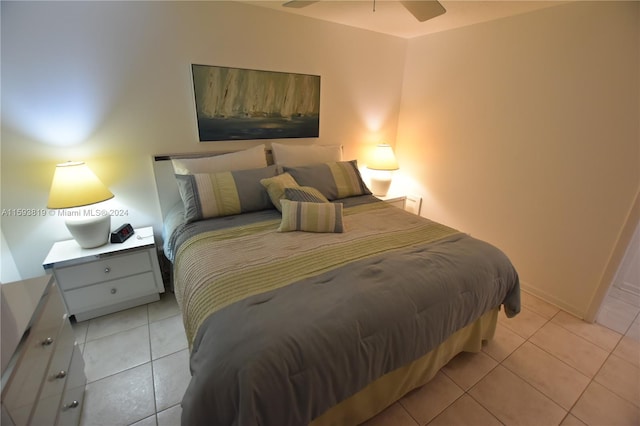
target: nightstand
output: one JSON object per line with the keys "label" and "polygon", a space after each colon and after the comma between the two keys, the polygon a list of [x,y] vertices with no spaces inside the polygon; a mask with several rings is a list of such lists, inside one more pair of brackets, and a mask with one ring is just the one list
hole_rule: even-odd
{"label": "nightstand", "polygon": [[98,316],[159,300],[159,293],[164,292],[152,227],[134,229],[134,234],[123,243],[109,243],[99,247],[88,249],[81,248],[74,239],[55,243],[43,263],[44,270],[54,275],[60,288],[69,314],[74,315],[77,321],[83,321]]}
{"label": "nightstand", "polygon": [[378,196],[376,197],[390,204],[400,208],[404,210],[406,205],[407,196],[405,195],[388,195],[384,196]]}

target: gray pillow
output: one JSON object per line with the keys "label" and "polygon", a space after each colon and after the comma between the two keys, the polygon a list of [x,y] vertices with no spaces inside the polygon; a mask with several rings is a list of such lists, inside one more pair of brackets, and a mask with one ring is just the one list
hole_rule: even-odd
{"label": "gray pillow", "polygon": [[272,177],[276,175],[276,166],[270,166],[265,168],[213,173],[204,173],[185,175],[175,175],[178,184],[178,188],[185,207],[185,218],[187,222],[191,222],[208,218],[225,216],[274,208],[265,188],[259,183],[261,179]]}
{"label": "gray pillow", "polygon": [[300,186],[309,186],[318,189],[328,200],[332,200],[350,197],[360,195],[372,194],[363,181],[357,166],[357,160],[350,160],[352,161],[335,162],[295,167],[284,167],[284,172],[289,173]]}

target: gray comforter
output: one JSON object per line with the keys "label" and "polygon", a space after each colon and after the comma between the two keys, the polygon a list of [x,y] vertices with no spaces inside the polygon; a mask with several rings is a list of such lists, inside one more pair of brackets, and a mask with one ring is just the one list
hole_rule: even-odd
{"label": "gray comforter", "polygon": [[[353,235],[347,245],[338,235],[318,237],[320,241],[309,253],[328,249],[325,240],[345,250],[331,267],[318,267],[319,273],[294,275],[283,268],[281,285],[263,271],[264,265],[245,259],[238,261],[260,271],[245,285],[242,280],[222,293],[210,293],[208,289],[224,281],[228,270],[211,265],[212,269],[189,266],[188,246],[192,245],[193,257],[214,264],[221,254],[207,256],[217,247],[221,250],[232,250],[234,242],[213,229],[229,227],[235,230],[233,218],[217,225],[201,224],[211,241],[195,236],[174,237],[176,260],[176,295],[183,313],[191,348],[191,381],[182,402],[182,425],[304,425],[383,375],[424,355],[456,331],[474,321],[486,312],[502,304],[508,317],[517,314],[520,308],[518,276],[508,258],[492,245],[392,207],[370,210],[354,208],[355,213],[345,217],[345,224]],[[382,244],[376,240],[369,246],[361,242],[385,234],[384,225],[392,216],[413,225],[389,231],[385,238],[404,241],[383,253],[369,247]],[[268,225],[270,213],[248,220],[255,225],[265,221],[261,238],[278,239],[276,244],[295,244],[295,236],[280,241]],[[439,230],[425,244],[412,239],[431,226]],[[200,311],[208,299],[215,299],[219,306],[205,314]],[[242,286],[253,289],[240,296],[228,296]],[[188,283],[195,267],[205,277]],[[265,280],[265,290],[254,291],[255,281]],[[350,248],[357,247],[367,254],[351,255]],[[287,261],[276,256],[268,264]],[[240,238],[254,238],[243,231]]]}

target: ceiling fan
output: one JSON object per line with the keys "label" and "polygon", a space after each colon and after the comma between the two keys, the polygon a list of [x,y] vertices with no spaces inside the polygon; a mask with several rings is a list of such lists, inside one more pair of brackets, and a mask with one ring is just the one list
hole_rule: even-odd
{"label": "ceiling fan", "polygon": [[[418,21],[423,22],[430,19],[445,13],[446,11],[444,7],[436,0],[401,0],[399,1]],[[285,7],[298,8],[302,8],[318,2],[320,0],[289,0],[282,5]],[[375,0],[373,0],[374,6],[375,11]]]}

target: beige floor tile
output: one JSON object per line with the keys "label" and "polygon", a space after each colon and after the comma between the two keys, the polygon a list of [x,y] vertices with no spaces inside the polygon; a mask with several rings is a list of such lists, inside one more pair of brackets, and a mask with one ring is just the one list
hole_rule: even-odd
{"label": "beige floor tile", "polygon": [[150,362],[142,365],[92,383],[87,384],[85,391],[85,396],[81,418],[81,425],[92,426],[104,425],[108,426],[117,425],[127,425],[146,418],[155,414],[154,394]]}
{"label": "beige floor tile", "polygon": [[85,363],[85,371],[88,381],[91,382],[122,371],[151,361],[150,352],[148,324],[133,329],[124,331],[94,340],[88,341],[85,345],[83,352],[83,356]]}
{"label": "beige floor tile", "polygon": [[89,321],[86,341],[89,341],[117,333],[135,328],[148,323],[147,306],[144,305],[133,308],[94,318]]}
{"label": "beige floor tile", "polygon": [[590,382],[590,378],[539,348],[528,341],[501,364],[506,367],[565,409],[570,409]]}
{"label": "beige floor tile", "polygon": [[464,390],[469,389],[499,364],[495,360],[484,353],[485,352],[474,353],[462,352],[455,357],[441,370],[460,387]]}
{"label": "beige floor tile", "polygon": [[612,285],[609,290],[607,297],[609,297],[623,301],[636,307],[640,307],[640,295],[638,295],[626,290],[620,289]]}
{"label": "beige floor tile", "polygon": [[470,425],[499,426],[503,424],[470,396],[464,395],[447,408],[447,409],[435,418],[432,422],[428,423],[429,426],[466,426]]}
{"label": "beige floor tile", "polygon": [[496,327],[496,331],[493,339],[483,345],[482,350],[496,361],[501,362],[506,358],[521,345],[525,342],[525,339],[514,332],[498,323]]}
{"label": "beige floor tile", "polygon": [[361,424],[363,426],[388,426],[392,425],[396,426],[418,426],[418,424],[399,403],[395,403],[376,416]]}
{"label": "beige floor tile", "polygon": [[149,324],[151,344],[152,359],[156,359],[184,349],[188,349],[188,344],[181,316],[177,316],[169,317]]}
{"label": "beige floor tile", "polygon": [[498,366],[468,392],[474,399],[506,425],[530,425],[534,426],[545,425],[558,425],[564,418],[567,412],[523,380],[502,366]]}
{"label": "beige floor tile", "polygon": [[518,315],[513,318],[506,318],[502,315],[499,316],[499,324],[505,326],[525,339],[530,337],[545,324],[549,320],[528,309],[523,307]]}
{"label": "beige floor tile", "polygon": [[546,319],[550,319],[554,317],[560,310],[559,308],[529,293],[522,291],[521,294],[521,299],[522,305],[526,308],[535,312]]}
{"label": "beige floor tile", "polygon": [[576,417],[571,414],[567,414],[567,415],[560,425],[561,426],[586,426],[585,424]]}
{"label": "beige floor tile", "polygon": [[148,310],[149,322],[153,322],[177,315],[180,315],[180,311],[176,301],[174,293],[167,291],[162,293],[159,301],[148,304]]}
{"label": "beige floor tile", "polygon": [[552,322],[595,344],[609,352],[615,348],[622,336],[621,334],[598,324],[590,324],[566,312],[559,312],[552,320]]}
{"label": "beige floor tile", "polygon": [[594,380],[619,396],[640,407],[640,369],[634,365],[629,363],[617,356],[611,354],[594,379]]}
{"label": "beige floor tile", "polygon": [[181,424],[181,417],[182,409],[179,404],[157,413],[157,420],[158,426],[176,426]]}
{"label": "beige floor tile", "polygon": [[639,342],[640,342],[640,313],[639,313],[627,331],[626,330],[625,336],[629,337]]}
{"label": "beige floor tile", "polygon": [[635,340],[628,336],[624,336],[619,343],[613,352],[613,354],[636,366],[636,367],[640,368],[640,341]]}
{"label": "beige floor tile", "polygon": [[634,306],[617,299],[606,297],[597,316],[596,322],[604,326],[622,334],[626,333],[628,329],[640,312],[640,308]]}
{"label": "beige floor tile", "polygon": [[400,403],[420,425],[424,425],[430,421],[464,393],[453,381],[441,372],[438,372],[430,382],[419,388],[411,392],[401,399]]}
{"label": "beige floor tile", "polygon": [[589,426],[637,426],[640,422],[640,409],[627,401],[623,399],[596,382],[592,382],[578,401],[570,413]]}
{"label": "beige floor tile", "polygon": [[[157,424],[156,415],[154,414],[152,415],[130,425],[131,426],[156,426]],[[176,423],[177,426],[180,423]]]}
{"label": "beige floor tile", "polygon": [[608,355],[608,352],[561,327],[552,323],[548,323],[538,331],[529,341],[533,343],[581,372],[589,377],[593,377],[597,372],[605,361]]}
{"label": "beige floor tile", "polygon": [[181,351],[153,361],[153,377],[154,381],[157,411],[161,411],[175,405],[180,403],[191,378],[189,366],[189,351],[185,349]]}

